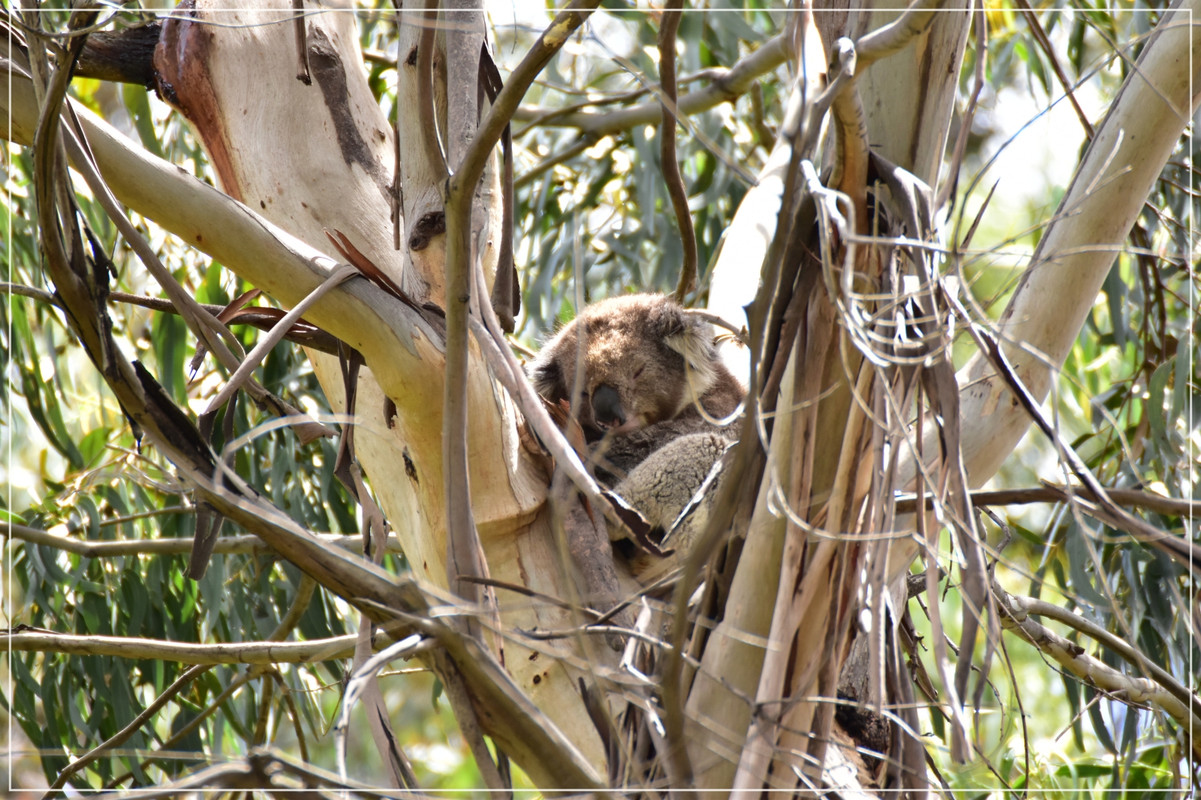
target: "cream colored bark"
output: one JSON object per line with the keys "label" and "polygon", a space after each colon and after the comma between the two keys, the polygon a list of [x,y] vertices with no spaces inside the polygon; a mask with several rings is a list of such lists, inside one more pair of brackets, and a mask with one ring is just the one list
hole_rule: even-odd
{"label": "cream colored bark", "polygon": [[[177,99],[195,118],[225,190],[244,206],[146,154],[81,108],[80,115],[98,164],[119,200],[202,250],[286,306],[293,306],[324,279],[333,265],[326,232],[339,231],[410,295],[416,304],[442,301],[441,248],[436,240],[418,259],[393,249],[389,188],[394,160],[391,126],[368,91],[352,13],[311,14],[306,21],[312,85],[296,80],[297,51],[289,3],[267,1],[254,9],[242,2],[232,11],[201,1],[183,23],[185,36],[167,39],[157,66],[172,77]],[[442,473],[442,379],[445,356],[437,321],[356,279],[317,303],[306,317],[362,353],[368,368],[359,380],[356,412],[358,457],[418,579],[432,586],[435,598],[446,585],[446,533]],[[555,597],[569,596],[545,504],[547,480],[544,461],[521,444],[515,407],[475,353],[467,379],[469,468],[473,510],[493,578]],[[507,639],[503,658],[513,679],[592,766],[595,781],[604,773],[604,753],[570,672],[555,655],[571,654],[550,644],[535,651]],[[547,604],[501,593],[502,618],[506,629],[555,629],[574,623],[574,618]],[[15,140],[29,143],[37,115],[29,82],[3,69],[0,113],[13,115]],[[336,360],[313,352],[312,364],[335,410],[343,406],[342,380]],[[497,199],[477,218],[486,269],[493,270]],[[530,755],[521,766],[544,781],[550,773]],[[411,163],[425,156],[412,146],[401,153]],[[396,416],[384,419],[385,397],[395,402]],[[485,733],[506,720],[483,717]],[[407,171],[416,189],[414,174],[436,176],[435,169]],[[494,175],[482,196],[496,198]]]}
{"label": "cream colored bark", "polygon": [[[1201,102],[1201,0],[1178,0],[1163,16],[1101,124],[1000,321],[997,334],[1015,371],[1038,402],[1046,397],[1150,191]],[[991,477],[1028,428],[1029,419],[983,357],[978,355],[958,373],[962,390],[963,448],[972,485],[979,486]]]}
{"label": "cream colored bark", "polygon": [[[327,41],[334,54],[322,67],[335,73],[324,77],[313,62],[313,86],[294,80],[290,53],[295,47],[290,26],[260,25],[215,28],[206,64],[226,142],[238,143],[228,189],[313,247],[327,249],[325,231],[337,229],[420,301],[444,305],[440,234],[421,253],[393,249],[388,189],[393,161],[391,127],[367,89],[352,14],[310,16],[307,25],[310,49]],[[360,463],[417,576],[439,587],[446,587],[446,531],[442,461],[442,355],[438,339],[415,338],[417,360],[357,341],[369,369],[359,381],[357,446]],[[542,464],[521,446],[514,406],[477,356],[468,372],[468,443],[472,508],[493,578],[555,596],[566,595],[545,507],[546,475]],[[574,680],[562,664],[509,641],[505,643],[505,662],[515,680],[600,770],[603,761],[597,736],[583,708]],[[440,182],[446,167],[426,161],[433,152],[406,136],[400,153],[407,209],[421,213],[440,214]],[[570,622],[561,611],[508,594],[501,597],[504,624],[512,629],[555,628]],[[313,366],[333,404],[341,402],[341,373],[335,360],[314,353]],[[286,16],[287,3],[265,4],[264,11],[215,12],[221,21],[260,22]],[[488,277],[495,267],[496,219],[476,212]],[[287,121],[275,136],[263,137],[263,120]],[[448,80],[470,83],[473,98],[477,70],[465,75],[461,69]],[[445,126],[460,133],[475,126],[451,115]],[[385,395],[397,405],[394,419],[384,419]],[[401,109],[415,108],[417,97],[401,95],[397,103]],[[313,321],[329,330],[326,318],[315,311]],[[357,328],[354,311],[342,327]],[[240,112],[249,106],[258,109],[254,117]],[[412,130],[415,120],[402,118],[401,124]],[[452,112],[462,117],[469,110],[457,106]],[[461,145],[452,137],[451,158]]]}

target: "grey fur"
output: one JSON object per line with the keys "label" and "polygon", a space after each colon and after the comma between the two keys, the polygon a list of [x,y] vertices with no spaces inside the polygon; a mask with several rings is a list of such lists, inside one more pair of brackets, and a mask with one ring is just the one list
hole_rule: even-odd
{"label": "grey fur", "polygon": [[[590,444],[597,477],[621,496],[665,536],[664,546],[684,553],[707,520],[720,460],[737,433],[733,425],[716,422],[734,414],[745,395],[744,389],[719,359],[710,324],[688,314],[670,298],[660,295],[633,295],[602,301],[585,309],[541,350],[530,368],[531,379],[540,394],[553,404],[568,401]],[[638,576],[647,568],[663,569],[669,563],[647,555],[631,566]]]}
{"label": "grey fur", "polygon": [[662,546],[687,551],[696,533],[705,525],[714,496],[715,468],[732,441],[717,432],[704,432],[685,435],[666,443],[635,468],[614,490],[638,510],[654,529],[661,529],[663,533]]}

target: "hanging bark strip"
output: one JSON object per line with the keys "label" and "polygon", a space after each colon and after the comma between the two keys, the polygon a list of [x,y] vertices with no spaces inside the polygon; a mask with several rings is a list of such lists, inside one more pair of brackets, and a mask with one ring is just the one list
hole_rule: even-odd
{"label": "hanging bark strip", "polygon": [[[515,331],[515,317],[520,309],[521,299],[520,284],[513,255],[514,193],[514,163],[512,125],[506,124],[502,137],[503,170],[502,175],[502,225],[497,267],[491,297],[492,307],[504,332],[511,334]],[[485,41],[481,47],[479,80],[489,102],[494,102],[503,85],[499,71]]]}

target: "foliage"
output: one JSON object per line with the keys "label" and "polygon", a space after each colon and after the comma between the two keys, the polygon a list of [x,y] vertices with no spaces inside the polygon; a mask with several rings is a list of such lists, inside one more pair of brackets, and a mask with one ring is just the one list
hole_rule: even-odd
{"label": "foliage", "polygon": [[[616,10],[598,15],[571,53],[553,61],[524,103],[555,116],[524,113],[516,129],[516,240],[523,294],[519,337],[530,344],[588,300],[635,287],[671,291],[682,251],[660,170],[657,132],[647,124],[594,133],[556,119],[571,111],[604,115],[655,98],[657,16]],[[29,153],[12,146],[6,151],[3,267],[14,289],[0,310],[10,462],[0,514],[10,523],[96,542],[191,539],[198,511],[190,494],[152,447],[140,441],[71,334],[40,268]],[[1058,426],[1105,484],[1195,500],[1201,410],[1196,402],[1195,195],[1197,148],[1182,147],[1165,172],[1066,364],[1052,407]],[[10,623],[82,635],[119,635],[180,642],[253,642],[271,637],[296,603],[307,603],[283,635],[308,640],[353,633],[356,616],[322,587],[309,598],[301,572],[264,551],[216,556],[198,583],[183,577],[186,551],[167,557],[147,553],[95,558],[9,538]],[[1179,786],[1178,770],[1191,771],[1181,733],[1163,714],[1103,696],[1068,673],[1059,678],[1027,644],[1005,638],[1004,669],[984,695],[978,751],[988,770],[955,768],[941,750],[949,735],[935,706],[923,720],[940,770],[951,789],[1140,792]],[[1001,229],[986,216],[970,243],[965,234],[993,179],[986,170],[1015,122],[1005,116],[1005,95],[1015,92],[1043,104],[1060,95],[1053,62],[1106,101],[1134,58],[1113,48],[1150,29],[1151,13],[1077,6],[1030,20],[1011,7],[990,3],[986,91],[949,216],[977,301],[998,311],[1054,202]],[[1130,643],[1184,684],[1194,684],[1201,653],[1188,612],[1197,590],[1179,564],[1062,504],[1003,512],[989,524],[998,580],[1011,592],[1053,600]],[[87,785],[151,784],[266,743],[296,749],[314,763],[331,762],[327,733],[338,704],[345,663],[329,660],[301,665],[215,667],[196,679],[123,745],[88,767]],[[12,688],[3,704],[41,754],[43,776],[52,782],[72,757],[116,734],[185,672],[178,662],[19,651],[10,660]],[[779,129],[789,76],[780,66],[737,100],[690,116],[678,152],[697,230],[702,286],[735,209],[764,163]],[[234,448],[236,473],[310,531],[357,535],[361,510],[334,476],[336,445],[325,439],[303,445],[248,401],[240,400],[216,426],[215,448]],[[118,341],[150,369],[176,403],[195,415],[230,377],[211,357],[190,367],[198,347],[177,317],[117,297],[109,308]],[[678,73],[701,86],[708,70],[731,66],[780,32],[783,15],[758,6],[685,16]],[[74,88],[78,100],[110,118],[122,111],[144,146],[209,177],[204,154],[178,119],[138,88],[107,96],[92,82]],[[249,287],[143,220],[138,223],[182,286],[199,301],[224,306]],[[330,411],[302,349],[284,343],[254,373],[262,385],[316,416]],[[95,239],[94,250],[112,259],[112,289],[133,295],[154,292],[129,248],[89,193],[79,192],[79,211]],[[997,482],[1010,488],[1064,478],[1051,444],[1031,440]],[[442,735],[448,725],[430,708],[414,714],[398,681],[389,700],[405,707],[405,744]],[[538,32],[504,25],[496,14],[495,50],[503,65],[514,64]],[[363,45],[386,53],[394,29],[383,14],[363,18]],[[395,104],[393,68],[372,62],[372,85],[385,109]],[[1078,631],[1065,634],[1115,669],[1124,662]],[[1164,531],[1197,535],[1179,514],[1145,514]],[[1041,52],[1024,34],[1041,24],[1057,51]],[[912,603],[915,619],[928,601],[958,608],[952,577],[945,596]],[[459,788],[476,778],[467,766],[443,784]],[[248,350],[260,334],[249,327],[233,327]],[[963,69],[966,102],[977,50]],[[223,537],[243,533],[227,521]],[[1056,158],[1074,157],[1061,143]]]}

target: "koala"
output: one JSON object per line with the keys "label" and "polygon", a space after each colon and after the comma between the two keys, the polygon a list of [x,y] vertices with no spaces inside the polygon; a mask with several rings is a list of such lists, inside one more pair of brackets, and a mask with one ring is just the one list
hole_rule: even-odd
{"label": "koala", "polygon": [[619,296],[588,306],[544,346],[530,368],[531,379],[538,393],[552,403],[571,402],[576,389],[579,400],[571,408],[597,458],[597,477],[611,488],[629,476],[632,470],[667,443],[691,434],[706,433],[729,437],[729,431],[716,422],[732,415],[743,400],[745,390],[719,359],[710,324],[691,315],[667,296],[652,294]]}
{"label": "koala", "polygon": [[[530,367],[531,380],[539,393],[553,404],[571,403],[571,412],[585,435],[598,479],[641,513],[650,526],[650,538],[666,549],[685,553],[707,520],[722,456],[735,437],[733,426],[721,422],[736,412],[745,395],[743,387],[721,361],[714,345],[712,327],[663,295],[642,294],[612,298],[587,307],[544,346]],[[645,586],[654,581],[676,562],[623,548],[632,575]],[[584,579],[593,597],[609,599],[604,588],[610,581]],[[578,565],[585,575],[605,574],[614,568],[610,565]],[[609,536],[620,540],[621,533],[610,528]]]}

